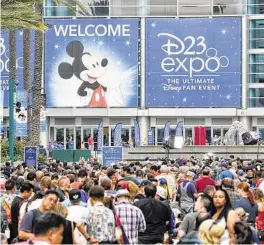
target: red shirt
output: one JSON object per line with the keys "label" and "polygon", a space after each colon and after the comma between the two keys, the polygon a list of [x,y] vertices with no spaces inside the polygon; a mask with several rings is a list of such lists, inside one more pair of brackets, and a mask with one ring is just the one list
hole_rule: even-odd
{"label": "red shirt", "polygon": [[195,186],[198,192],[199,193],[205,192],[204,191],[204,189],[209,185],[216,186],[216,182],[212,179],[211,178],[206,176],[207,177],[202,177],[196,181]]}

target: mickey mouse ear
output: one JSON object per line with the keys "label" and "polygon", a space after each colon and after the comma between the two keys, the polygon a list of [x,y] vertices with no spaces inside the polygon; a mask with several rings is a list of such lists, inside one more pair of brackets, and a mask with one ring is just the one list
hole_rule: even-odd
{"label": "mickey mouse ear", "polygon": [[69,56],[74,57],[80,56],[83,52],[84,48],[83,44],[79,41],[73,41],[68,44],[66,49]]}
{"label": "mickey mouse ear", "polygon": [[70,79],[73,75],[73,67],[68,63],[64,62],[60,64],[58,68],[58,72],[61,78],[66,79]]}

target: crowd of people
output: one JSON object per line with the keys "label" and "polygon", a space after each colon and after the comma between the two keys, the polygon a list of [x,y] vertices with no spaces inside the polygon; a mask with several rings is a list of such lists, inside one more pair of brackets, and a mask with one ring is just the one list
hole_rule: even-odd
{"label": "crowd of people", "polygon": [[264,162],[258,160],[244,161],[231,155],[229,159],[218,158],[211,155],[204,159],[197,159],[193,157],[167,161],[151,161],[147,158],[141,162],[121,162],[117,164],[113,163],[109,166],[101,166],[95,158],[88,162],[82,159],[77,163],[68,163],[53,159],[44,164],[39,164],[37,170],[32,166],[28,167],[23,164],[13,168],[8,161],[1,168],[1,244],[13,243],[30,244],[159,244],[264,244]]}

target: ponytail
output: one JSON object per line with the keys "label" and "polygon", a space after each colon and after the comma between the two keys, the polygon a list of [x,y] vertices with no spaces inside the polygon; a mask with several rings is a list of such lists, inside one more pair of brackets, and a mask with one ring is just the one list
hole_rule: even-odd
{"label": "ponytail", "polygon": [[252,206],[254,206],[256,204],[253,192],[250,190],[249,190],[247,194],[249,200]]}

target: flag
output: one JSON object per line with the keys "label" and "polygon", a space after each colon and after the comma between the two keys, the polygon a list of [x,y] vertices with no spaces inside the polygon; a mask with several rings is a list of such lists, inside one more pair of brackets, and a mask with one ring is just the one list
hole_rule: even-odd
{"label": "flag", "polygon": [[140,145],[140,130],[138,122],[135,118],[134,121],[134,126],[135,140],[135,147],[139,147]]}
{"label": "flag", "polygon": [[183,121],[182,121],[178,122],[178,123],[175,130],[175,136],[183,136]]}
{"label": "flag", "polygon": [[122,130],[122,123],[118,123],[115,127],[114,132],[114,146],[122,146],[121,132]]}
{"label": "flag", "polygon": [[168,141],[170,134],[170,121],[168,121],[165,123],[164,132],[164,140],[163,138],[164,142]]}
{"label": "flag", "polygon": [[98,130],[97,145],[97,150],[100,151],[102,150],[103,144],[103,121],[101,121],[98,126]]}

